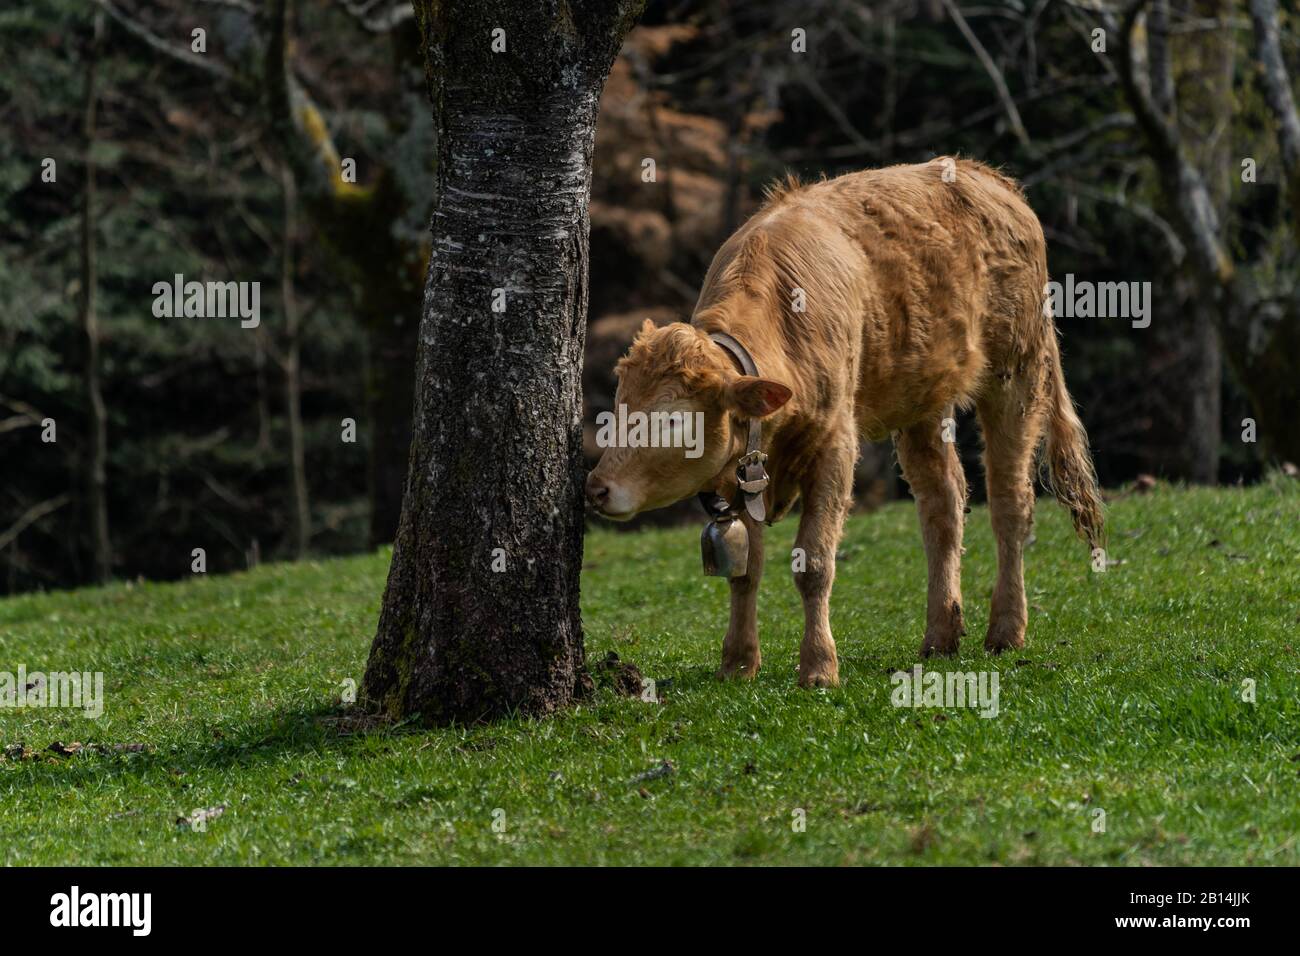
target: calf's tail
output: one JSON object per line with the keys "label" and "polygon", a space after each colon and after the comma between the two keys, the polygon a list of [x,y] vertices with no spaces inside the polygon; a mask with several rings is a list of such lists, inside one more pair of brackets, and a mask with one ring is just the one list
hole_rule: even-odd
{"label": "calf's tail", "polygon": [[1076,533],[1093,549],[1104,547],[1105,541],[1103,509],[1086,431],[1076,412],[1066,386],[1055,339],[1052,334],[1049,346],[1050,350],[1047,383],[1047,411],[1045,457],[1047,485],[1059,502],[1069,510]]}

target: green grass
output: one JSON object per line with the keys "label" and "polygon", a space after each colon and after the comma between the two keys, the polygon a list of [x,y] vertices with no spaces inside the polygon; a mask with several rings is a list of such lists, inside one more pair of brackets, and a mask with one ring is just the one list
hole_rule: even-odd
{"label": "green grass", "polygon": [[[912,667],[924,628],[924,563],[913,508],[904,502],[849,522],[831,607],[844,686],[803,692],[794,683],[802,614],[787,571],[794,521],[769,531],[769,569],[759,607],[764,669],[753,684],[719,684],[713,677],[726,618],[726,583],[700,576],[696,528],[589,535],[583,593],[589,658],[614,650],[664,687],[660,704],[625,698],[604,686],[590,703],[553,718],[431,731],[406,728],[346,734],[333,719],[343,680],[360,680],[385,577],[387,555],[263,567],[249,574],[21,597],[0,602],[0,669],[104,671],[106,710],[97,722],[67,710],[0,709],[0,744],[26,743],[35,755],[0,760],[0,864],[57,864],[704,864],[749,863],[1300,864],[1299,727],[1300,483],[1279,478],[1246,490],[1158,490],[1111,506],[1111,569],[1098,575],[1054,502],[1040,502],[1036,541],[1026,554],[1031,626],[1025,650],[995,660],[981,650],[995,563],[986,512],[977,507],[968,524],[964,579],[969,635],[959,657],[934,668],[999,672],[1000,714],[984,720],[973,710],[899,709],[890,704],[890,672]],[[143,752],[49,753],[52,741],[148,745]],[[201,832],[177,826],[177,817],[220,804],[228,808]],[[675,772],[639,783],[635,778],[666,760]],[[1241,700],[1245,679],[1255,681],[1256,703]],[[1105,809],[1105,833],[1093,832],[1095,809]],[[791,827],[797,808],[807,815],[803,833]]]}

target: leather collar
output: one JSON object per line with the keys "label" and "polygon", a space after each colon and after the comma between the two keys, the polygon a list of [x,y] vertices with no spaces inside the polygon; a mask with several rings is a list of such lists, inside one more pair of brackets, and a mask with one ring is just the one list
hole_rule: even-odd
{"label": "leather collar", "polygon": [[[757,522],[764,522],[766,515],[763,493],[770,481],[764,466],[768,456],[760,450],[761,438],[761,423],[758,418],[750,418],[745,453],[739,460],[736,471],[737,483],[736,500],[729,502],[715,491],[703,492],[698,496],[705,509],[714,518],[738,513],[742,508]],[[726,333],[714,332],[709,335],[710,339],[735,357],[745,375],[758,377],[759,373],[754,359],[741,343]]]}

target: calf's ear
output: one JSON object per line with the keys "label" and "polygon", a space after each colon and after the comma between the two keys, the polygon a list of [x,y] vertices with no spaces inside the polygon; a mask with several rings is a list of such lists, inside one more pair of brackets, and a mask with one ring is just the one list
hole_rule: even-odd
{"label": "calf's ear", "polygon": [[725,388],[725,399],[728,406],[748,418],[763,418],[769,416],[786,404],[792,396],[792,390],[785,385],[775,381],[751,376],[740,376]]}

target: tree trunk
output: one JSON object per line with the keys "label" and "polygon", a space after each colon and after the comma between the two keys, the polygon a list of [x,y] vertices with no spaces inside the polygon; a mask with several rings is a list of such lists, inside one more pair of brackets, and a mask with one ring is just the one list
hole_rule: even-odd
{"label": "tree trunk", "polygon": [[437,124],[439,157],[432,251],[420,329],[413,434],[403,511],[378,627],[361,692],[368,705],[396,717],[419,713],[426,721],[471,720],[513,712],[539,715],[563,706],[590,685],[585,666],[578,595],[583,533],[580,385],[588,291],[588,206],[597,103],[610,66],[643,0],[569,0],[520,4],[510,0],[416,0]]}
{"label": "tree trunk", "polygon": [[[1300,353],[1300,293],[1292,282],[1282,282],[1276,291],[1248,296],[1239,334],[1225,338],[1230,359],[1249,395],[1266,458],[1300,464],[1300,427],[1296,426],[1296,409],[1300,407],[1300,377],[1295,373],[1294,360]],[[1249,5],[1262,90],[1274,120],[1282,164],[1282,178],[1290,212],[1290,230],[1295,244],[1300,245],[1300,120],[1282,47],[1279,11],[1276,0],[1251,0]]]}
{"label": "tree trunk", "polygon": [[[1188,90],[1181,119],[1193,162],[1203,170],[1220,172],[1207,175],[1209,191],[1219,223],[1227,222],[1230,212],[1232,177],[1223,171],[1235,170],[1231,138],[1222,131],[1231,127],[1234,107],[1233,87],[1237,39],[1228,22],[1233,10],[1228,0],[1184,0],[1178,6],[1181,20],[1220,19],[1221,28],[1191,35],[1188,53],[1195,63],[1194,78],[1187,79]],[[1201,294],[1187,311],[1193,323],[1189,333],[1195,357],[1187,373],[1191,401],[1187,436],[1188,478],[1195,483],[1217,484],[1222,438],[1223,359],[1219,331],[1227,325],[1223,311],[1232,307],[1229,296]]]}
{"label": "tree trunk", "polygon": [[[1295,369],[1296,356],[1300,355],[1300,295],[1287,301],[1270,301],[1257,306],[1244,341],[1229,340],[1229,358],[1242,381],[1251,383],[1248,390],[1252,413],[1257,423],[1257,435],[1267,464],[1290,463],[1300,465],[1300,427],[1295,420],[1300,404],[1300,378]],[[1240,430],[1238,425],[1232,438],[1237,438]]]}
{"label": "tree trunk", "polygon": [[286,341],[283,367],[289,438],[290,495],[292,507],[291,544],[294,559],[306,557],[310,542],[310,505],[305,463],[305,441],[301,411],[301,365],[300,320],[294,290],[294,257],[293,248],[296,232],[296,211],[297,193],[293,174],[286,169],[281,176],[284,207],[281,270],[281,300],[284,313]]}
{"label": "tree trunk", "polygon": [[366,378],[368,416],[371,427],[368,469],[370,508],[369,543],[372,548],[393,541],[398,528],[411,439],[412,413],[412,384],[415,376],[416,326],[414,307],[420,298],[413,296],[411,314],[386,313],[367,322],[368,353]]}
{"label": "tree trunk", "polygon": [[84,345],[83,381],[89,418],[84,477],[90,521],[93,582],[102,584],[111,579],[111,558],[106,497],[107,415],[101,389],[99,363],[99,335],[97,317],[97,255],[95,210],[96,176],[92,153],[96,137],[96,78],[100,41],[103,31],[103,13],[98,13],[94,20],[93,35],[85,53],[83,129],[85,156],[85,175],[81,229],[81,270],[82,296],[80,322]]}
{"label": "tree trunk", "polygon": [[1223,306],[1207,296],[1197,283],[1189,283],[1192,297],[1185,305],[1186,327],[1182,330],[1188,345],[1184,353],[1181,389],[1186,398],[1176,472],[1189,481],[1198,484],[1216,484],[1218,479],[1222,431],[1222,405],[1223,365],[1219,330],[1221,322],[1218,312]]}
{"label": "tree trunk", "polygon": [[[313,220],[351,285],[360,290],[357,305],[367,336],[365,383],[368,442],[367,480],[370,503],[369,543],[372,547],[393,541],[397,530],[410,443],[418,304],[422,285],[424,252],[395,228],[415,200],[406,195],[394,167],[403,160],[397,153],[372,162],[381,169],[366,186],[344,179],[339,154],[329,134],[325,118],[295,75],[292,64],[293,0],[271,0],[268,11],[270,27],[264,66],[271,124],[300,192],[301,206]],[[420,62],[418,31],[406,24],[390,30],[394,68],[402,90],[413,65]],[[367,236],[364,244],[355,242],[358,235]]]}

